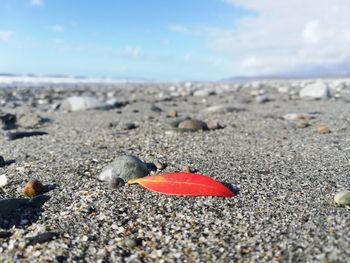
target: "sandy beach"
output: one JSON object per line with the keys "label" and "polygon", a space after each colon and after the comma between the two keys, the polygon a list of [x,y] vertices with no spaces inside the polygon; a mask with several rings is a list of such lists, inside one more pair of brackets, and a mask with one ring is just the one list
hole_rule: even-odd
{"label": "sandy beach", "polygon": [[[350,151],[349,128],[350,96],[348,87],[330,89],[329,98],[316,100],[300,98],[299,90],[309,82],[298,80],[239,84],[227,83],[115,84],[47,85],[43,87],[0,88],[0,115],[3,127],[0,137],[0,153],[6,164],[0,168],[0,175],[5,175],[8,181],[0,190],[0,262],[349,262],[350,226],[349,207],[338,206],[333,199],[337,192],[350,188]],[[187,169],[209,176],[217,181],[236,184],[240,190],[235,198],[169,196],[150,192],[138,185],[126,185],[113,190],[106,182],[99,181],[98,177],[103,168],[117,157],[131,154],[148,163],[161,163],[165,166],[150,173],[154,175]],[[207,130],[183,131],[173,124],[187,118],[219,123],[219,127]],[[21,189],[34,177],[48,188],[44,194],[33,199],[24,196]],[[8,133],[17,131],[45,131],[46,135],[9,140]],[[95,99],[91,103],[69,102],[71,96]],[[286,114],[305,114],[292,120]],[[5,118],[6,113],[16,117],[17,122]],[[10,205],[4,203],[12,199]]]}

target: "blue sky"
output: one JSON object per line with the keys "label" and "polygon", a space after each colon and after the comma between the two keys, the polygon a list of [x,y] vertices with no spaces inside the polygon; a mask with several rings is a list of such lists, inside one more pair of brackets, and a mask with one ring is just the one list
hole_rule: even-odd
{"label": "blue sky", "polygon": [[255,75],[276,73],[323,67],[325,65],[333,70],[343,71],[350,55],[350,22],[348,16],[350,4],[343,0],[335,0],[331,3],[325,0],[288,0],[282,1],[264,0],[115,0],[0,0],[0,72],[47,74],[64,74],[94,76],[106,76],[128,78],[142,78],[158,80],[216,80],[237,75]]}

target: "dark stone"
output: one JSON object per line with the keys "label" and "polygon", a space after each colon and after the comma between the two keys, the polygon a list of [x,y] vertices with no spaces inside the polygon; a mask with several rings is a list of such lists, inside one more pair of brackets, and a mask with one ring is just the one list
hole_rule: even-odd
{"label": "dark stone", "polygon": [[1,155],[0,158],[0,167],[4,167],[6,164],[6,163],[3,157]]}
{"label": "dark stone", "polygon": [[23,138],[27,137],[36,136],[46,135],[49,133],[42,131],[30,131],[28,132],[10,132],[6,134],[8,140],[14,140]]}
{"label": "dark stone", "polygon": [[29,238],[29,245],[32,245],[45,243],[57,238],[61,235],[60,234],[56,232],[45,232],[47,233],[42,233],[35,236],[31,238]]}

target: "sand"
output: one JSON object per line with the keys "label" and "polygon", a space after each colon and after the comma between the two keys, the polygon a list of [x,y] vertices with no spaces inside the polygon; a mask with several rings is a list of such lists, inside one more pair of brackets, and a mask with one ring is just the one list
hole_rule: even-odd
{"label": "sand", "polygon": [[[0,169],[0,173],[8,177],[9,183],[0,190],[0,199],[23,198],[22,189],[31,178],[37,178],[52,189],[44,194],[50,198],[38,206],[25,205],[7,215],[0,211],[1,231],[9,232],[10,237],[0,238],[0,262],[70,262],[74,261],[87,262],[349,262],[350,224],[350,208],[337,206],[333,199],[337,192],[350,188],[350,175],[349,104],[345,98],[312,101],[296,99],[266,87],[272,100],[259,104],[251,97],[249,89],[222,89],[216,83],[218,94],[202,97],[174,94],[166,100],[160,99],[159,92],[171,93],[167,86],[130,84],[126,87],[113,86],[101,88],[97,85],[75,88],[60,88],[20,89],[13,97],[9,95],[14,89],[1,89],[1,95],[8,101],[0,108],[3,113],[30,109],[48,120],[39,126],[38,130],[46,131],[49,135],[30,137],[11,141],[0,135],[0,155],[13,162]],[[186,165],[219,181],[238,184],[241,192],[234,198],[206,197],[173,197],[150,192],[137,185],[128,185],[113,190],[106,183],[98,181],[99,172],[118,155],[135,155],[146,162],[160,162],[168,164],[166,169],[152,174],[181,171]],[[61,109],[53,110],[53,104],[61,102],[70,95],[87,94],[102,99],[112,96],[128,105],[115,109],[68,112]],[[209,131],[175,132],[169,124],[173,119],[165,116],[174,109],[180,117],[190,117],[206,121],[212,119],[217,120],[225,128]],[[315,114],[306,128],[297,128],[296,122],[284,120],[281,116],[295,112]],[[202,110],[215,105],[228,105],[242,110],[223,113],[207,113]],[[136,129],[124,130],[122,124],[128,122],[135,123]],[[332,133],[320,134],[317,130],[319,126],[327,126]],[[56,234],[46,236],[41,240],[32,238],[47,232]],[[152,110],[152,105],[159,107],[163,111]]]}

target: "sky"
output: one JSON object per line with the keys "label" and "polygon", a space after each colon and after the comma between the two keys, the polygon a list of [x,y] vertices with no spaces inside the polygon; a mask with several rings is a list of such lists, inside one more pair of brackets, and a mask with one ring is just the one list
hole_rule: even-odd
{"label": "sky", "polygon": [[0,72],[22,74],[64,74],[84,76],[158,80],[218,80],[236,76],[316,72],[324,74],[341,74],[350,72],[350,0],[344,0],[151,0],[0,0]]}

